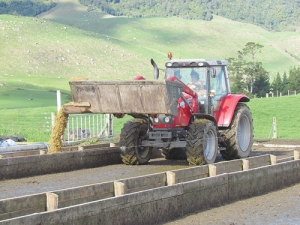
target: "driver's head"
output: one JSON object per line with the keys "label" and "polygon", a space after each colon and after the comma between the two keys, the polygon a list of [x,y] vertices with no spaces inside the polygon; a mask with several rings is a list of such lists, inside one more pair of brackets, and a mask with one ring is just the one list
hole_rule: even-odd
{"label": "driver's head", "polygon": [[196,71],[192,70],[190,76],[191,74],[191,78],[192,82],[200,80],[199,79],[199,75]]}

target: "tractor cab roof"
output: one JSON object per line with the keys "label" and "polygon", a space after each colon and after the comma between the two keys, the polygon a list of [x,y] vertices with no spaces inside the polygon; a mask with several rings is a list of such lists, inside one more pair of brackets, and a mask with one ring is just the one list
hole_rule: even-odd
{"label": "tractor cab roof", "polygon": [[165,65],[167,67],[199,67],[212,66],[229,65],[228,61],[226,60],[205,59],[204,59],[173,59],[171,60],[166,62]]}

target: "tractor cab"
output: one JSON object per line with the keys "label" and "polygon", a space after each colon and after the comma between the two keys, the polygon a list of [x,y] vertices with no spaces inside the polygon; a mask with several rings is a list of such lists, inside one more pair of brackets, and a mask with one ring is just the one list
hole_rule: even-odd
{"label": "tractor cab", "polygon": [[200,59],[184,60],[178,59],[180,60],[173,60],[166,62],[165,79],[167,79],[173,76],[178,78],[198,95],[198,100],[200,104],[200,113],[209,114],[217,118],[219,114],[221,104],[224,97],[230,93],[230,89],[228,81],[228,76],[226,67],[229,63],[225,60],[218,60]]}

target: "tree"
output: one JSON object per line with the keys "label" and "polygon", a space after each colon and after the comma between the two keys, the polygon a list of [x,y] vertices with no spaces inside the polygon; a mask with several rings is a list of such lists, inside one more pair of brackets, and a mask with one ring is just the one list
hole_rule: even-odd
{"label": "tree", "polygon": [[287,95],[288,94],[289,86],[289,82],[288,78],[286,74],[286,73],[285,71],[283,75],[282,86],[282,93],[283,95]]}
{"label": "tree", "polygon": [[240,61],[234,59],[234,58],[230,58],[227,60],[231,63],[230,64],[228,67],[228,71],[231,76],[229,76],[230,79],[232,83],[231,88],[231,92],[234,93],[239,93],[248,92],[246,81],[244,77],[243,76],[244,72],[243,65]]}
{"label": "tree", "polygon": [[233,93],[242,92],[242,93],[246,90],[250,94],[256,94],[259,96],[261,96],[263,92],[269,92],[270,87],[269,78],[268,72],[262,67],[262,63],[256,60],[256,54],[261,52],[261,48],[263,48],[263,45],[257,44],[253,42],[248,42],[242,50],[238,51],[238,55],[237,59],[233,58],[228,59],[231,64],[228,68],[231,75],[231,79],[233,82],[232,89]]}
{"label": "tree", "polygon": [[291,91],[295,91],[299,92],[300,90],[300,67],[296,68],[294,67],[292,68],[291,68],[289,72],[289,76],[288,80],[290,85],[290,89]]}
{"label": "tree", "polygon": [[254,66],[254,71],[253,69],[255,76],[255,80],[253,84],[253,93],[258,97],[263,97],[267,94],[265,93],[269,93],[270,89],[269,76],[268,72],[263,68],[261,63],[256,63]]}
{"label": "tree", "polygon": [[276,77],[273,81],[271,87],[273,89],[273,93],[277,93],[276,94],[277,97],[281,91],[282,93],[282,85],[283,83],[281,77],[279,73],[278,72]]}
{"label": "tree", "polygon": [[[245,74],[248,78],[249,83],[250,87],[250,93],[254,94],[253,93],[253,85],[255,81],[255,66],[256,68],[255,56],[256,54],[261,52],[261,48],[265,47],[264,46],[253,42],[248,42],[242,50],[243,51],[238,51],[238,59],[245,64],[244,69]],[[250,56],[250,60],[249,62],[249,58]]]}

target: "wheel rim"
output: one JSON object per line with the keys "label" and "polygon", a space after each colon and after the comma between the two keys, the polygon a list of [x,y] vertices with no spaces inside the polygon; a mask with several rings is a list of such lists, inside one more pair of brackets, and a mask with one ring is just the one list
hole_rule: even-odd
{"label": "wheel rim", "polygon": [[246,152],[248,148],[250,140],[250,133],[251,135],[250,128],[250,123],[249,118],[245,115],[243,115],[240,120],[239,122],[238,129],[238,140],[240,148],[243,152]]}
{"label": "wheel rim", "polygon": [[205,158],[209,161],[213,159],[214,157],[216,143],[215,136],[213,131],[209,131],[206,135],[206,139],[204,148],[204,152]]}

